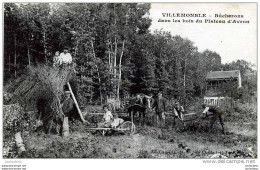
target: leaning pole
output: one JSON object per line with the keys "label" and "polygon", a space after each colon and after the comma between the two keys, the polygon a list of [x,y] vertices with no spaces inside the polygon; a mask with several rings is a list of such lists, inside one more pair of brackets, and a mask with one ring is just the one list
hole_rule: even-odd
{"label": "leaning pole", "polygon": [[73,100],[75,104],[79,115],[81,120],[82,120],[83,123],[85,123],[89,124],[89,122],[85,120],[80,109],[77,101],[75,97],[69,82],[67,82],[67,85],[72,96]]}

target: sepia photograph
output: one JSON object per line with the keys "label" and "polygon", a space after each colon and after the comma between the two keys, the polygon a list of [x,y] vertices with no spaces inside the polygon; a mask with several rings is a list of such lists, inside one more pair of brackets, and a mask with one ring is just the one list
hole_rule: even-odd
{"label": "sepia photograph", "polygon": [[[3,74],[2,126],[2,160],[51,159],[71,158],[76,159],[173,159],[184,159],[188,161],[194,159],[203,159],[204,163],[212,163],[233,160],[244,161],[242,167],[246,170],[258,170],[258,166],[247,169],[247,165],[258,158],[257,127],[257,18],[257,3],[154,3],[150,2],[136,3],[105,3],[61,2],[57,3],[29,2],[4,2],[2,6],[2,70]],[[11,168],[6,161],[1,167]]]}

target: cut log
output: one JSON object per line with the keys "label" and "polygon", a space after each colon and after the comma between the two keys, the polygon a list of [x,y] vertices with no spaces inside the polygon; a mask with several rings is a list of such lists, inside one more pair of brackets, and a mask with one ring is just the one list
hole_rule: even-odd
{"label": "cut log", "polygon": [[18,155],[20,155],[24,152],[26,151],[25,148],[21,135],[20,131],[19,133],[18,131],[15,135],[15,139],[16,145],[18,149]]}
{"label": "cut log", "polygon": [[183,114],[184,117],[187,116],[193,115],[198,113],[186,113],[188,114]]}
{"label": "cut log", "polygon": [[82,114],[77,101],[75,97],[69,82],[67,82],[68,87],[71,94],[74,102],[76,106],[78,113],[83,123],[91,124],[89,122],[85,120]]}
{"label": "cut log", "polygon": [[62,136],[64,137],[68,137],[69,135],[69,130],[68,117],[64,117],[62,131]]}

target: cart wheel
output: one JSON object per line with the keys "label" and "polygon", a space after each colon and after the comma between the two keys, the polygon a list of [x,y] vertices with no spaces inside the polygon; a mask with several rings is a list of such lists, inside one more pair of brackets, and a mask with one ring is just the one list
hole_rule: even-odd
{"label": "cart wheel", "polygon": [[136,133],[135,132],[135,127],[134,123],[133,123],[129,121],[125,121],[127,122],[123,122],[119,127],[119,129],[127,129],[123,132],[128,135]]}

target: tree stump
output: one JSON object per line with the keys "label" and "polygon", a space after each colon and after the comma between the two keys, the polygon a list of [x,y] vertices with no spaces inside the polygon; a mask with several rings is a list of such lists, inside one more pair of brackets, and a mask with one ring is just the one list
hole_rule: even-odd
{"label": "tree stump", "polygon": [[15,135],[15,139],[16,145],[18,149],[18,155],[20,155],[24,152],[26,151],[25,148],[21,135],[20,131],[19,133],[18,131]]}
{"label": "tree stump", "polygon": [[64,137],[68,137],[69,135],[69,128],[68,117],[64,117],[62,129],[62,136]]}

